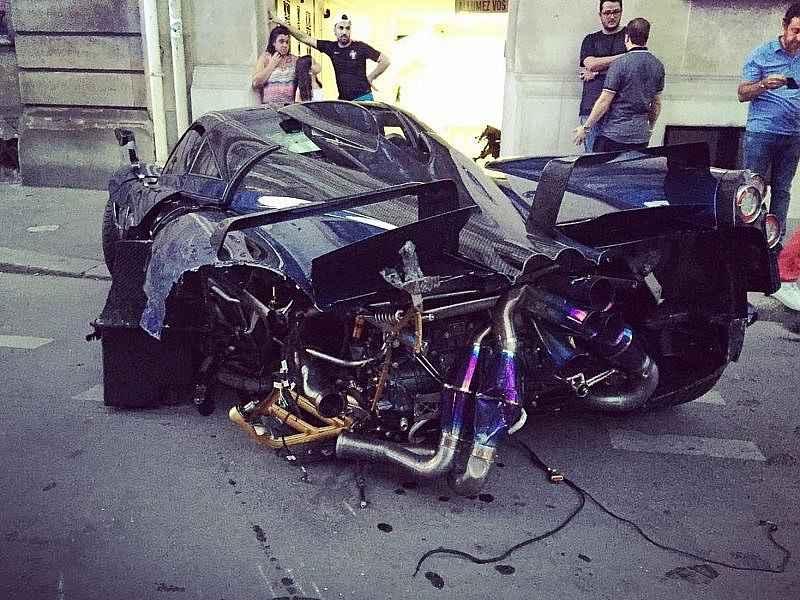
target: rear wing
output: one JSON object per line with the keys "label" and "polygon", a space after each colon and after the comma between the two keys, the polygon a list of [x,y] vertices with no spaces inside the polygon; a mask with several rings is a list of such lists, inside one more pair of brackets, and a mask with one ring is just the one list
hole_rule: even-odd
{"label": "rear wing", "polygon": [[[522,178],[539,181],[526,222],[526,230],[531,233],[543,227],[551,227],[556,224],[565,193],[569,187],[570,177],[575,167],[591,167],[614,162],[622,163],[650,157],[667,157],[667,172],[683,168],[698,169],[708,173],[710,164],[708,146],[704,143],[690,143],[677,145],[654,147],[630,151],[589,154],[577,156],[555,157],[532,156],[503,159],[486,163],[486,168]],[[636,185],[636,182],[617,181],[618,186]]]}
{"label": "rear wing", "polygon": [[317,216],[336,211],[346,210],[378,203],[406,196],[416,196],[418,200],[418,220],[421,221],[440,214],[451,212],[458,208],[458,194],[456,184],[448,178],[425,183],[411,183],[394,186],[371,192],[346,196],[289,208],[267,210],[240,216],[232,217],[220,221],[210,237],[210,242],[215,255],[219,258],[227,236],[231,232],[253,227]]}

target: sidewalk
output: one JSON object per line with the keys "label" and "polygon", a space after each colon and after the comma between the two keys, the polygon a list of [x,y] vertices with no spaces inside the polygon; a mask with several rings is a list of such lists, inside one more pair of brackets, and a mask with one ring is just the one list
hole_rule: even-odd
{"label": "sidewalk", "polygon": [[0,184],[0,271],[44,274],[99,279],[111,279],[103,261],[100,241],[102,216],[107,196],[107,192],[64,188],[33,188],[15,184]]}

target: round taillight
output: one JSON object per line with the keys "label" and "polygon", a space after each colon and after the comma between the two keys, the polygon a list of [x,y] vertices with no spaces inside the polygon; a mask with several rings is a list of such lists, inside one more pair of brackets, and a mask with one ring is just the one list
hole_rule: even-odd
{"label": "round taillight", "polygon": [[772,214],[768,214],[765,219],[765,230],[766,240],[769,247],[772,248],[777,245],[780,240],[781,234],[781,227],[778,218]]}
{"label": "round taillight", "polygon": [[750,179],[750,184],[756,187],[759,191],[763,198],[766,193],[767,184],[764,177],[756,173],[752,173]]}
{"label": "round taillight", "polygon": [[741,186],[737,191],[736,196],[736,205],[742,220],[746,223],[751,223],[757,219],[761,210],[762,196],[758,189],[752,185]]}

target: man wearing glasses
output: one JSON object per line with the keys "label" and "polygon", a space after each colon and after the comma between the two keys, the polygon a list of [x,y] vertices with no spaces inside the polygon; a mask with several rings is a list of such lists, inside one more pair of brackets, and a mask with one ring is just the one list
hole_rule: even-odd
{"label": "man wearing glasses", "polygon": [[[625,28],[621,26],[622,10],[622,0],[616,1],[601,0],[599,6],[599,13],[602,29],[586,36],[581,44],[579,75],[583,82],[583,90],[579,113],[580,124],[584,124],[602,91],[607,70],[613,61],[625,54]],[[585,150],[591,153],[599,128],[596,123],[587,133],[584,143]]]}

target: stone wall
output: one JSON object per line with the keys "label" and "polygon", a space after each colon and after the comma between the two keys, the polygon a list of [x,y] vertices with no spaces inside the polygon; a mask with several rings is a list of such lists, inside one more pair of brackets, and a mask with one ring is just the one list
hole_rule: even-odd
{"label": "stone wall", "polygon": [[[747,107],[738,102],[736,95],[743,59],[753,47],[777,35],[786,3],[757,0],[659,0],[624,0],[623,24],[638,15],[647,18],[652,24],[649,47],[665,64],[667,79],[663,99],[663,112],[653,138],[654,143],[662,142],[665,125],[743,125]],[[597,1],[553,2],[549,0],[520,0],[512,4],[507,51],[506,107],[503,128],[503,154],[572,152],[571,131],[576,126],[581,87],[577,74],[579,48],[584,34],[600,29]]]}
{"label": "stone wall", "polygon": [[19,83],[17,68],[16,57],[13,46],[9,45],[0,45],[0,117],[10,118],[18,115],[20,108]]}
{"label": "stone wall", "polygon": [[119,164],[119,153],[112,129],[120,125],[136,130],[141,156],[152,159],[153,147],[140,27],[139,4],[137,0],[13,0],[13,20],[16,32],[16,51],[19,68],[19,90],[22,113],[19,142],[21,175],[25,185],[67,186],[105,188],[109,175]]}
{"label": "stone wall", "polygon": [[[640,16],[647,18],[652,25],[648,47],[664,62],[667,75],[661,116],[651,139],[652,145],[663,143],[666,125],[726,126],[744,127],[748,106],[738,102],[736,89],[741,79],[741,65],[750,49],[780,34],[782,16],[789,2],[764,0],[624,0],[623,23]],[[506,59],[506,82],[503,127],[503,155],[550,154],[573,153],[577,151],[571,140],[572,131],[577,124],[581,87],[577,74],[579,48],[584,35],[599,29],[598,2],[594,0],[555,2],[551,0],[519,0],[511,4]],[[794,202],[793,216],[800,217],[800,203]],[[800,196],[800,185],[795,184],[794,194]]]}

